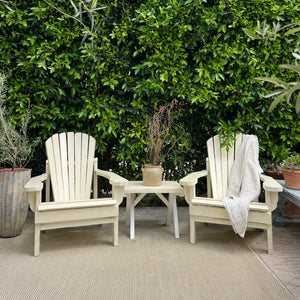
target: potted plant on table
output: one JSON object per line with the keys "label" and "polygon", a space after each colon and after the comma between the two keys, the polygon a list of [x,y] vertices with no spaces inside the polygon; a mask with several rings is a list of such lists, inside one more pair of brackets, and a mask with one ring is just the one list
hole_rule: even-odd
{"label": "potted plant on table", "polygon": [[288,188],[300,190],[300,154],[297,153],[293,155],[284,160],[281,164],[281,171],[284,177],[285,181],[285,186]]}
{"label": "potted plant on table", "polygon": [[27,216],[28,210],[28,202],[26,194],[24,190],[24,185],[31,179],[31,169],[25,169],[26,164],[30,159],[33,147],[37,144],[38,140],[30,142],[27,137],[27,127],[29,119],[29,111],[22,119],[22,123],[19,130],[16,129],[12,121],[12,113],[6,109],[4,104],[5,100],[5,75],[0,73],[0,129],[1,133],[0,138],[0,164],[10,165],[10,168],[0,169],[0,237],[11,237],[19,235],[21,232]]}
{"label": "potted plant on table", "polygon": [[[177,103],[176,99],[172,101],[172,103],[164,106],[160,106],[154,113],[149,120],[148,125],[147,134],[148,138],[147,153],[147,159],[150,164],[146,164],[142,170],[143,174],[143,179],[144,185],[149,186],[159,186],[161,185],[163,169],[161,165],[163,161],[170,153],[178,142],[183,136],[185,132],[182,127],[174,124],[174,116],[173,111],[174,107]],[[176,134],[172,129],[176,128],[177,129]]]}
{"label": "potted plant on table", "polygon": [[265,163],[262,167],[265,173],[269,176],[275,179],[282,180],[284,179],[282,173],[281,174],[280,164],[276,162],[272,161]]}

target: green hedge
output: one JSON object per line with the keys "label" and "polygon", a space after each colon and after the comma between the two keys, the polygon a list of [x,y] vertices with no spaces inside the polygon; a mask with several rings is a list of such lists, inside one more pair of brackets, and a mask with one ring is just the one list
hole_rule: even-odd
{"label": "green hedge", "polygon": [[[279,63],[292,63],[292,51],[300,50],[300,41],[298,37],[280,35],[275,40],[252,41],[243,33],[242,28],[255,29],[257,20],[285,24],[298,21],[300,5],[297,0],[276,0],[176,1],[143,0],[135,1],[98,1],[98,6],[108,6],[94,14],[94,36],[90,35],[83,41],[86,31],[76,20],[60,13],[42,1],[7,1],[13,12],[9,12],[4,6],[0,6],[0,68],[8,74],[8,101],[14,109],[16,125],[29,104],[32,111],[30,131],[32,137],[40,136],[44,142],[51,134],[64,131],[82,131],[93,135],[97,141],[97,149],[101,168],[110,168],[129,178],[140,178],[140,168],[145,162],[146,132],[146,120],[153,108],[178,99],[176,118],[186,129],[186,139],[163,164],[169,178],[177,179],[186,172],[203,167],[206,154],[206,139],[217,133],[229,135],[233,132],[243,132],[259,136],[262,162],[268,159],[280,161],[292,151],[299,150],[300,121],[292,106],[282,102],[273,113],[266,113],[271,100],[262,97],[274,87],[255,81],[253,77],[274,75],[282,78]],[[45,159],[44,148],[42,143],[33,159],[34,172],[40,173]],[[53,4],[66,13],[74,16],[74,9],[69,0],[52,0]],[[85,13],[82,20],[87,26],[91,26],[90,20]],[[286,80],[292,75],[287,73]]]}

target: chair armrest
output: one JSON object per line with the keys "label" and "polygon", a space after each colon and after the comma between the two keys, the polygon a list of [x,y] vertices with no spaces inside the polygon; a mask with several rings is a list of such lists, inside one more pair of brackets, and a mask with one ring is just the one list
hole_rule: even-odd
{"label": "chair armrest", "polygon": [[282,192],[283,190],[282,186],[274,179],[271,177],[266,175],[260,174],[260,178],[263,182],[263,186],[264,190],[271,192]]}
{"label": "chair armrest", "polygon": [[189,174],[183,178],[179,180],[179,183],[184,186],[192,186],[196,184],[197,184],[199,178],[204,177],[208,175],[208,171],[206,170],[202,170],[204,171],[194,172]]}
{"label": "chair armrest", "polygon": [[123,186],[127,185],[128,180],[120,176],[115,173],[110,171],[106,171],[98,169],[97,170],[96,168],[95,173],[97,176],[101,176],[106,178],[109,179],[109,183],[112,185],[117,186]]}
{"label": "chair armrest", "polygon": [[47,173],[44,173],[44,174],[31,178],[28,182],[24,187],[25,191],[28,193],[28,200],[32,211],[36,212],[38,207],[41,202],[41,198],[43,186],[43,181],[47,179],[48,176]]}
{"label": "chair armrest", "polygon": [[48,176],[45,172],[44,174],[31,178],[24,187],[26,192],[38,192],[42,190],[43,188],[43,180],[44,182],[47,178]]}

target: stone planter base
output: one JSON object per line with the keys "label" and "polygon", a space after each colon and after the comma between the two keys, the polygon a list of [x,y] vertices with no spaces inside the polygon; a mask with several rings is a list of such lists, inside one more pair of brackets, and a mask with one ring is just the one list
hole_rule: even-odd
{"label": "stone planter base", "polygon": [[11,169],[2,169],[0,172],[0,237],[12,237],[20,235],[27,216],[28,210],[28,202],[27,195],[24,190],[24,185],[30,180],[31,176],[31,170],[27,169],[15,169],[12,172]]}

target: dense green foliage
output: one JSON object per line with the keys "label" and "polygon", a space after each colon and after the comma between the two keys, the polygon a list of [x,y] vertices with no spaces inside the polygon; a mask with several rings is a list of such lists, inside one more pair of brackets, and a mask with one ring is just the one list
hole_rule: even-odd
{"label": "dense green foliage", "polygon": [[[254,29],[258,20],[265,20],[270,23],[279,21],[282,25],[298,21],[300,5],[298,0],[150,0],[97,1],[97,5],[104,8],[93,14],[93,36],[77,21],[59,12],[43,1],[16,0],[7,2],[14,11],[8,11],[4,6],[0,6],[0,69],[8,74],[8,100],[15,112],[15,120],[17,124],[29,105],[32,112],[30,131],[32,138],[40,135],[42,142],[54,132],[71,131],[83,131],[96,137],[101,169],[112,168],[128,178],[140,177],[140,167],[145,161],[147,115],[153,113],[155,107],[177,99],[178,103],[175,119],[185,127],[188,143],[180,144],[164,163],[164,170],[173,170],[178,166],[176,172],[167,172],[169,177],[177,178],[190,169],[201,169],[204,165],[206,153],[206,139],[219,132],[228,137],[233,132],[256,134],[260,142],[262,160],[269,159],[279,161],[286,157],[299,146],[300,121],[292,105],[280,104],[274,112],[267,113],[271,100],[262,97],[273,88],[253,80],[259,76],[275,76],[281,73],[279,63],[292,63],[292,52],[300,50],[300,40],[282,35],[274,40],[252,40],[243,33],[242,28]],[[75,11],[69,0],[53,0],[49,1],[64,12],[73,16]],[[41,143],[39,152],[35,156],[35,164],[44,162],[44,148]],[[82,20],[87,27],[92,28],[90,20],[85,13]],[[285,80],[292,80],[287,72]]]}

